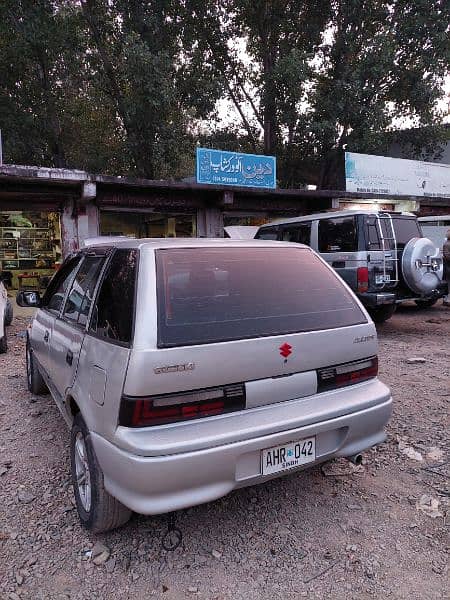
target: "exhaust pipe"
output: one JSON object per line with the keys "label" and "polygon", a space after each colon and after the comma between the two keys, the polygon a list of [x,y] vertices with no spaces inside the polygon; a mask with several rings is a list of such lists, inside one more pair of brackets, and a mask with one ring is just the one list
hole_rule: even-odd
{"label": "exhaust pipe", "polygon": [[361,465],[362,463],[363,458],[362,454],[358,453],[347,457],[346,456],[347,460],[348,460],[357,466]]}

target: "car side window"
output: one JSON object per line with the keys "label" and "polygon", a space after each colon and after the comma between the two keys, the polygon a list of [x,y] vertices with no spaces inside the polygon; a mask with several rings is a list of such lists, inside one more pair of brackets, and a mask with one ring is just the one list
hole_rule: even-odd
{"label": "car side window", "polygon": [[105,259],[103,256],[87,256],[84,259],[73,280],[72,285],[65,304],[63,313],[63,317],[68,320],[83,326],[86,325],[87,318],[92,301],[93,295],[100,270]]}
{"label": "car side window", "polygon": [[136,271],[138,254],[136,250],[116,250],[107,268],[93,309],[90,327],[90,331],[99,337],[124,344],[131,344],[134,306]]}
{"label": "car side window", "polygon": [[292,242],[304,244],[310,246],[311,242],[311,222],[307,223],[297,223],[283,228],[282,235],[282,240]]}
{"label": "car side window", "polygon": [[257,233],[254,239],[273,240],[277,240],[278,234],[278,227],[267,227],[260,229]]}
{"label": "car side window", "polygon": [[318,248],[319,252],[353,252],[357,251],[357,232],[355,219],[352,215],[351,217],[320,219],[318,227]]}
{"label": "car side window", "polygon": [[42,307],[55,312],[59,312],[62,306],[65,294],[75,272],[79,265],[81,258],[79,255],[70,259],[62,265],[60,269],[52,279],[43,297],[41,305]]}

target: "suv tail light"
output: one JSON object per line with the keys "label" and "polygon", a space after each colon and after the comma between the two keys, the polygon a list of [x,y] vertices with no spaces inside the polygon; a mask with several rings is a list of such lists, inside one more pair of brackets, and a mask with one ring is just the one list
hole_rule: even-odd
{"label": "suv tail light", "polygon": [[357,270],[357,289],[358,293],[364,293],[368,291],[369,274],[368,269],[367,267],[359,267]]}
{"label": "suv tail light", "polygon": [[136,397],[122,396],[119,420],[119,425],[130,427],[146,427],[172,423],[207,417],[241,410],[245,408],[245,384],[236,384],[222,387],[204,389],[186,392],[145,397]]}
{"label": "suv tail light", "polygon": [[318,382],[318,392],[321,392],[359,383],[370,379],[376,377],[378,373],[378,357],[375,356],[364,360],[346,363],[317,370]]}

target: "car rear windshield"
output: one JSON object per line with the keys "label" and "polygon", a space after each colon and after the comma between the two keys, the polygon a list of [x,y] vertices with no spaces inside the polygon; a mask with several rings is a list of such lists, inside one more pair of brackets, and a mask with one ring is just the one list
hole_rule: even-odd
{"label": "car rear windshield", "polygon": [[[393,216],[392,219],[398,250],[402,250],[409,241],[411,239],[415,237],[423,237],[416,218],[400,217]],[[366,217],[367,233],[367,250],[379,250],[383,249],[383,243],[380,237],[379,229],[375,216]],[[392,237],[392,231],[389,218],[381,217],[380,221],[383,234],[385,238],[384,249],[393,249],[394,245]]]}
{"label": "car rear windshield", "polygon": [[207,343],[342,327],[366,322],[365,317],[351,294],[336,275],[310,250],[301,248],[275,248],[233,247],[228,248],[162,249],[156,252],[158,308],[158,347],[166,347]]}

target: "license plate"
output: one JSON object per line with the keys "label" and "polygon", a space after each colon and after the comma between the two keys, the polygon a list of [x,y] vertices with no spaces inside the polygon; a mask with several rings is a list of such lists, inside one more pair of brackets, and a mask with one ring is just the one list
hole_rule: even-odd
{"label": "license plate", "polygon": [[390,276],[389,274],[385,275],[383,274],[379,274],[381,275],[375,275],[375,280],[376,284],[389,283],[390,281]]}
{"label": "license plate", "polygon": [[310,437],[294,442],[288,443],[267,449],[261,450],[261,467],[263,476],[287,470],[312,462],[316,461],[315,442],[315,437]]}

